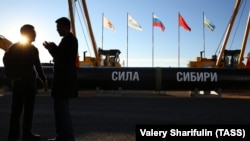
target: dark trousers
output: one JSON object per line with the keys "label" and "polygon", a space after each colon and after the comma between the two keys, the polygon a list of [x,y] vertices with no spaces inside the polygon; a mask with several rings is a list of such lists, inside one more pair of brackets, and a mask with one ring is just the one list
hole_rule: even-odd
{"label": "dark trousers", "polygon": [[73,129],[71,117],[69,109],[69,99],[54,99],[54,110],[55,118],[56,132],[58,136],[58,138],[62,138],[63,140],[70,141],[74,141],[74,131]]}
{"label": "dark trousers", "polygon": [[11,109],[10,122],[9,133],[8,137],[11,138],[19,138],[20,134],[20,121],[22,113],[23,113],[23,135],[27,135],[31,133],[32,123],[33,116],[34,110],[35,97],[36,93],[36,89],[35,78],[27,78],[29,79],[25,79],[17,80],[13,81],[12,94],[12,102]]}

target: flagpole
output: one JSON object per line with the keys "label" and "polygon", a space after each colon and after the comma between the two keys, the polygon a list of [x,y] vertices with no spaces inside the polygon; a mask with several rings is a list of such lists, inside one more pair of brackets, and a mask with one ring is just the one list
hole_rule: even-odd
{"label": "flagpole", "polygon": [[203,13],[203,24],[202,22],[203,28],[203,39],[204,43],[203,44],[203,48],[204,50],[203,49],[204,53],[204,58],[205,56],[205,33],[204,20],[205,16],[204,18],[204,11]]}
{"label": "flagpole", "polygon": [[153,17],[154,13],[152,13],[152,67],[154,67],[154,32],[153,21]]}
{"label": "flagpole", "polygon": [[127,14],[127,68],[128,66],[128,12]]}
{"label": "flagpole", "polygon": [[180,13],[178,13],[178,67],[180,67],[180,20],[179,22],[180,17]]}
{"label": "flagpole", "polygon": [[104,18],[103,20],[104,16],[104,13],[102,13],[102,50],[103,48],[103,29],[104,27],[103,28],[104,24]]}

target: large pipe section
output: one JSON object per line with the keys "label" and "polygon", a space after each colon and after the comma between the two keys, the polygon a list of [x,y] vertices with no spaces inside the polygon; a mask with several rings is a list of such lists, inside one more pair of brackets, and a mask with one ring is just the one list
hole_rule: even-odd
{"label": "large pipe section", "polygon": [[223,89],[221,90],[230,89],[250,89],[250,70],[246,69],[229,69],[207,68],[134,68],[81,68],[78,75],[79,81],[79,88],[87,90],[95,89],[97,88],[107,90],[116,90],[120,89],[127,90],[192,90],[216,90]]}
{"label": "large pipe section", "polygon": [[[118,89],[127,90],[154,90],[158,91],[163,90],[188,90],[192,91],[197,90],[215,91],[220,90],[250,90],[250,69],[234,69],[226,68],[222,69],[216,68],[149,68],[136,68],[130,67],[122,68],[104,68],[87,67],[85,68],[79,68],[78,72],[79,90],[94,90],[98,89],[107,90],[120,90]],[[44,67],[44,70],[50,82],[53,75],[53,70],[52,66],[50,67]],[[0,78],[1,82],[5,82],[4,71],[2,67],[0,70]],[[67,83],[66,81],[61,83]]]}

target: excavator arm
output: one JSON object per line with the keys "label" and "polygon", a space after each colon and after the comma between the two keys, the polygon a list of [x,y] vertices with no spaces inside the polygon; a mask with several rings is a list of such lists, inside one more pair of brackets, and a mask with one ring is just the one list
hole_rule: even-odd
{"label": "excavator arm", "polygon": [[89,32],[90,36],[94,51],[95,55],[96,61],[97,66],[100,66],[100,60],[97,47],[95,39],[92,28],[91,23],[89,16],[88,9],[87,10],[86,0],[82,0],[82,3],[85,16]]}
{"label": "excavator arm", "polygon": [[4,37],[5,36],[0,35],[0,48],[4,50],[5,51],[7,51],[9,47],[9,46],[13,43]]}
{"label": "excavator arm", "polygon": [[243,40],[242,45],[242,46],[239,58],[238,65],[239,66],[241,66],[242,62],[244,57],[243,58],[245,50],[248,39],[249,32],[250,28],[250,13],[249,11],[248,18],[245,31]]}
{"label": "excavator arm", "polygon": [[226,67],[237,68],[245,68],[244,62],[243,64],[242,62],[244,57],[243,57],[245,50],[247,40],[249,31],[249,18],[248,16],[248,21],[246,27],[245,34],[243,40],[241,49],[235,50],[226,50],[227,43],[235,20],[241,5],[241,1],[243,0],[236,0],[234,10],[231,17],[227,27],[225,36],[223,41],[221,47],[218,57],[216,56],[218,55],[213,55],[211,59],[203,58],[201,53],[201,57],[197,57],[197,61],[190,61],[188,65],[190,66],[188,67],[211,67],[222,68]]}
{"label": "excavator arm", "polygon": [[[84,14],[85,19],[87,24],[87,27],[92,45],[94,51],[95,57],[90,57],[85,55],[86,52],[84,52],[84,60],[82,61],[80,61],[80,65],[85,66],[83,65],[92,66],[109,66],[114,67],[112,66],[119,67],[121,66],[119,62],[119,54],[121,53],[120,50],[116,49],[107,50],[99,49],[98,50],[97,46],[93,32],[90,19],[86,2],[86,0],[82,0],[82,7]],[[72,31],[75,36],[76,34],[76,30],[75,28],[73,7],[72,2],[73,4],[73,0],[68,0],[69,9],[70,13],[70,17],[72,22]],[[104,57],[105,59],[102,58]]]}
{"label": "excavator arm", "polygon": [[226,35],[223,41],[222,47],[220,51],[220,53],[218,57],[215,65],[217,66],[215,67],[220,67],[222,58],[224,54],[224,51],[226,47],[231,31],[236,17],[239,10],[240,4],[241,4],[241,0],[236,0],[236,5],[235,3],[234,11],[231,18],[227,28]]}

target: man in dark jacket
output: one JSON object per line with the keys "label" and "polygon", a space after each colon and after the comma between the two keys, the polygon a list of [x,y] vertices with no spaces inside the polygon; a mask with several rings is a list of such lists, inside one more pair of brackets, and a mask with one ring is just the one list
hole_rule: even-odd
{"label": "man in dark jacket", "polygon": [[68,18],[63,17],[56,20],[57,26],[57,30],[59,35],[63,37],[61,41],[58,46],[54,43],[45,41],[43,45],[49,52],[52,55],[54,63],[54,74],[53,78],[51,94],[53,98],[54,102],[54,106],[55,120],[57,137],[53,139],[48,140],[55,141],[75,141],[71,118],[69,110],[69,99],[73,98],[78,96],[77,75],[77,68],[76,63],[78,52],[78,43],[77,39],[70,31],[71,24]]}
{"label": "man in dark jacket", "polygon": [[10,141],[17,141],[20,135],[20,120],[22,112],[24,110],[23,119],[23,140],[29,140],[40,139],[40,135],[34,134],[31,132],[32,124],[32,120],[34,108],[35,99],[36,91],[36,81],[37,75],[44,85],[45,90],[48,90],[46,78],[45,76],[40,62],[38,49],[34,46],[32,44],[36,37],[36,33],[32,25],[27,24],[21,27],[21,33],[23,37],[26,37],[26,42],[19,42],[14,44],[8,49],[4,55],[3,60],[5,66],[5,70],[8,77],[12,79],[12,102],[10,120],[10,125],[8,139]]}

